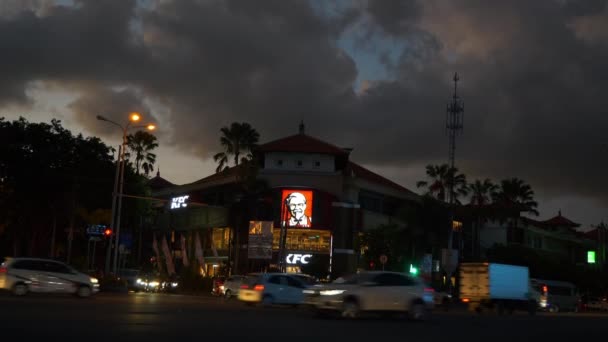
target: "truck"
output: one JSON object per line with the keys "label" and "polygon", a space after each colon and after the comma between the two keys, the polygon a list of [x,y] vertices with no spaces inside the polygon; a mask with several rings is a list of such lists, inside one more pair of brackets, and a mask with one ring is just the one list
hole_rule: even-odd
{"label": "truck", "polygon": [[500,315],[506,311],[511,314],[515,310],[526,310],[530,315],[535,315],[541,295],[532,286],[528,267],[495,263],[461,263],[459,272],[460,280],[459,294],[461,301],[467,304],[470,310],[480,313],[485,309],[497,310]]}

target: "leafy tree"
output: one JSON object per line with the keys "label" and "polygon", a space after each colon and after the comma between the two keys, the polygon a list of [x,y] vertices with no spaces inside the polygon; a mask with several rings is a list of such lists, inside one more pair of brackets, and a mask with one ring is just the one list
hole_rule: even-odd
{"label": "leafy tree", "polygon": [[240,162],[252,159],[253,155],[252,152],[259,140],[259,133],[248,123],[242,123],[234,122],[228,127],[222,127],[220,131],[221,131],[220,143],[224,151],[214,155],[214,161],[218,162],[218,166],[215,171],[218,173],[228,168],[229,159],[232,158],[234,162],[234,166],[238,166]]}
{"label": "leafy tree", "polygon": [[81,135],[75,136],[61,126],[60,120],[52,120],[51,124],[41,123],[30,123],[23,118],[10,122],[0,119],[0,164],[2,168],[2,193],[1,198],[3,209],[0,215],[0,222],[5,227],[3,236],[0,236],[0,247],[6,255],[24,254],[45,256],[52,255],[53,227],[57,235],[57,239],[63,241],[65,229],[77,232],[81,226],[77,213],[79,207],[90,209],[106,207],[111,203],[111,192],[113,181],[113,168],[108,148],[97,138],[85,138]]}
{"label": "leafy tree", "polygon": [[[127,145],[130,151],[135,154],[135,166],[136,174],[140,175],[140,168],[142,169],[146,177],[154,170],[154,165],[156,161],[156,154],[152,153],[153,150],[158,147],[157,138],[153,135],[145,131],[138,131],[135,133],[127,136]],[[127,153],[125,157],[130,158],[130,153]]]}
{"label": "leafy tree", "polygon": [[[72,254],[75,259],[84,255],[86,244],[84,229],[87,224],[109,224],[109,218],[116,165],[110,148],[98,138],[73,134],[62,126],[60,121],[54,120],[49,123],[31,123],[23,118],[11,122],[0,118],[0,209],[0,255],[22,255],[67,258],[72,243]],[[123,222],[126,231],[135,224],[139,209],[137,201],[125,199],[122,212]],[[126,167],[125,182],[125,194],[144,194],[142,182],[131,167]],[[70,230],[74,239],[68,239]]]}

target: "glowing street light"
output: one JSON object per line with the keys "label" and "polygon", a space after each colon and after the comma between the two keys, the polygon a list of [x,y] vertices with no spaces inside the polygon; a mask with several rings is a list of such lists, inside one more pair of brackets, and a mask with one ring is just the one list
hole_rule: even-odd
{"label": "glowing street light", "polygon": [[[130,123],[137,122],[141,119],[141,115],[135,111],[129,114],[129,120],[125,126],[99,115],[96,118],[101,121],[106,121],[120,128],[122,132],[122,143],[119,148],[119,159],[117,165],[114,186],[112,208],[112,220],[111,227],[115,230],[114,247],[115,245],[113,265],[113,272],[117,275],[117,265],[118,257],[121,217],[122,195],[124,180],[124,161],[127,142],[127,134],[129,129],[134,128],[146,128],[149,130],[153,130],[157,127],[153,124],[133,126]],[[106,259],[106,274],[109,270],[111,240],[110,242]]]}

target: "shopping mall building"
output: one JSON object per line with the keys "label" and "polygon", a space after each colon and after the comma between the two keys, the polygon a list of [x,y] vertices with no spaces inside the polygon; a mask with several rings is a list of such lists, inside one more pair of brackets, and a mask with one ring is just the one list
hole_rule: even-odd
{"label": "shopping mall building", "polygon": [[[210,276],[221,272],[240,273],[266,271],[281,265],[289,272],[302,272],[337,276],[357,270],[360,254],[356,242],[359,232],[395,221],[394,212],[405,205],[416,206],[420,199],[417,194],[349,160],[352,148],[341,148],[306,134],[302,123],[297,134],[263,144],[254,151],[256,167],[239,166],[208,176],[189,184],[174,185],[158,176],[149,181],[154,197],[164,200],[158,207],[153,226],[157,240],[167,239],[176,267],[183,265],[183,256],[191,262],[195,260],[202,264],[201,273]],[[279,249],[282,233],[285,232],[283,255]]]}

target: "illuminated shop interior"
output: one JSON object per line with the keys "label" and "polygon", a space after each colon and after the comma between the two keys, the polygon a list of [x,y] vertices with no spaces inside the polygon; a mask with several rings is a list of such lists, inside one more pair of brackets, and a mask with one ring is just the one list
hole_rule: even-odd
{"label": "illuminated shop interior", "polygon": [[[330,253],[331,236],[331,232],[326,230],[304,229],[299,228],[295,229],[287,229],[286,246],[286,250],[308,251],[322,253]],[[280,228],[273,228],[273,250],[279,250]]]}

